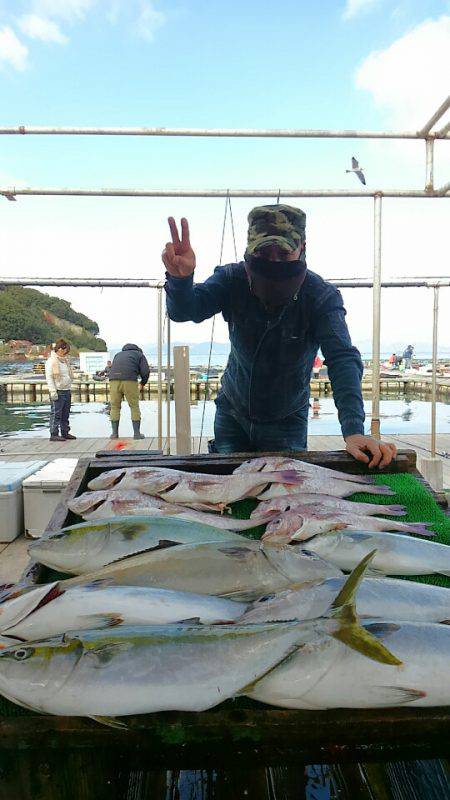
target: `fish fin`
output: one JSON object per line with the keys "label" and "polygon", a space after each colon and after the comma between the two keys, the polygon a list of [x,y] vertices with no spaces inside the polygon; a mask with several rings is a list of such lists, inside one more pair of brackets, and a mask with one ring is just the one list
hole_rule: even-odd
{"label": "fish fin", "polygon": [[[370,532],[365,533],[357,531],[353,532],[349,532],[346,535],[346,539],[359,543],[373,538],[373,534]],[[333,530],[328,533],[333,533]]]}
{"label": "fish fin", "polygon": [[[80,619],[87,623],[89,628],[93,627],[98,629],[115,627],[124,623],[124,619],[121,615],[113,613],[105,613],[103,614],[83,615]],[[80,626],[84,628],[84,625]]]}
{"label": "fish fin", "polygon": [[[101,578],[95,579],[85,584],[83,584],[83,588],[90,590],[95,590],[104,588],[108,586],[114,585],[114,580],[111,578]],[[82,577],[80,576],[74,576],[77,577]]]}
{"label": "fish fin", "polygon": [[263,472],[262,476],[264,480],[270,483],[274,482],[279,483],[291,484],[291,485],[304,483],[306,479],[306,475],[295,470],[280,470],[278,471]]}
{"label": "fish fin", "polygon": [[96,658],[98,661],[98,666],[100,667],[110,662],[114,656],[126,651],[132,647],[132,644],[124,641],[120,642],[113,642],[87,649],[85,651],[85,655]]}
{"label": "fish fin", "polygon": [[98,723],[115,729],[124,731],[129,729],[129,726],[125,723],[118,720],[114,717],[108,716],[90,715],[88,718],[93,720]]}
{"label": "fish fin", "polygon": [[401,625],[394,623],[381,622],[376,622],[370,623],[364,626],[371,633],[378,638],[384,638],[389,635],[398,631],[401,629]]}
{"label": "fish fin", "polygon": [[388,496],[393,496],[397,493],[386,485],[375,485],[368,489],[357,490],[372,494]]}
{"label": "fish fin", "polygon": [[182,543],[168,540],[159,540],[158,544],[154,546],[145,547],[127,554],[111,560],[104,564],[104,566],[110,566],[119,563],[125,562],[130,559],[136,556],[146,553],[156,551],[162,549],[166,549],[170,547],[177,546]]}
{"label": "fish fin", "polygon": [[439,624],[447,625],[450,625],[450,620],[448,619],[443,619],[445,620],[441,620],[440,619]]}
{"label": "fish fin", "polygon": [[394,655],[374,636],[368,630],[362,626],[356,613],[355,602],[356,593],[368,566],[376,554],[376,550],[372,550],[354,569],[333,602],[327,615],[338,623],[338,629],[331,632],[331,636],[365,656],[381,663],[393,665],[402,665],[401,661]]}
{"label": "fish fin", "polygon": [[427,526],[434,524],[432,523],[409,523],[407,529],[408,532],[416,534],[423,536],[432,537],[436,536],[436,532],[432,530],[428,530]]}
{"label": "fish fin", "polygon": [[383,507],[380,507],[380,511],[378,513],[385,515],[400,516],[404,516],[408,513],[404,505],[387,505]]}
{"label": "fish fin", "polygon": [[241,545],[231,545],[227,547],[226,546],[219,548],[220,552],[231,558],[235,558],[239,560],[245,560],[248,556],[249,552],[253,552],[248,548]]}
{"label": "fish fin", "polygon": [[[376,686],[369,690],[369,695],[374,695],[377,705],[395,706],[410,703],[427,696],[427,692],[406,687],[388,686],[381,685],[383,686]],[[380,691],[381,697],[377,696]]]}

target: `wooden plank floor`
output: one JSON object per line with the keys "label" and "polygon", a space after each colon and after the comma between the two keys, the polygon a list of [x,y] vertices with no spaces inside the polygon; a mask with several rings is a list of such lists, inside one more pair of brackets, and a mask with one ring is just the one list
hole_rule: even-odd
{"label": "wooden plank floor", "polygon": [[[55,458],[94,457],[97,451],[109,449],[114,450],[115,442],[107,438],[80,438],[74,441],[51,443],[47,438],[28,438],[12,437],[0,439],[0,461],[19,461],[40,459],[49,461]],[[10,543],[0,543],[0,583],[17,581],[27,564],[27,542],[23,536]],[[430,436],[421,434],[383,436],[386,441],[392,441],[400,448],[414,449],[418,457],[418,467],[420,471],[420,459],[430,455]],[[443,463],[444,487],[450,493],[450,434],[437,434],[437,450]],[[319,451],[344,449],[344,443],[341,436],[321,436],[311,435],[308,440],[308,449]],[[120,439],[125,443],[126,449],[148,450],[157,449],[158,443],[156,437],[137,441],[130,439]],[[192,437],[192,453],[207,453],[207,438]],[[170,443],[170,452],[176,455],[176,440],[171,438]],[[163,449],[166,450],[167,439],[163,439]]]}

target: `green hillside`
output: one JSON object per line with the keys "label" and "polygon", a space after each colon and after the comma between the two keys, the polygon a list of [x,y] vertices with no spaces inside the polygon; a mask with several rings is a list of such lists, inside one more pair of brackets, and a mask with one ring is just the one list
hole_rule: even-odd
{"label": "green hillside", "polygon": [[68,340],[75,349],[106,350],[106,343],[97,336],[99,329],[97,323],[81,313],[74,310],[68,301],[32,289],[14,286],[4,286],[0,285],[0,339],[7,341],[11,339],[26,339],[35,344],[49,344],[60,336]]}

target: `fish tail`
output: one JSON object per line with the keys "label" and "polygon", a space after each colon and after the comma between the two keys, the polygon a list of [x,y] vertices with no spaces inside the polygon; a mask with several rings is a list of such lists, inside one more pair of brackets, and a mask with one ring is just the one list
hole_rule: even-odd
{"label": "fish tail", "polygon": [[373,485],[363,490],[365,493],[388,496],[393,496],[397,493],[389,487],[385,485]]}
{"label": "fish tail", "polygon": [[428,530],[428,526],[433,523],[409,523],[403,530],[407,531],[407,532],[424,536],[431,537],[435,536],[436,532],[432,530]]}
{"label": "fish tail", "polygon": [[[363,475],[357,475],[349,473],[350,474],[344,473],[345,477],[344,479],[363,484],[374,484],[375,480],[375,476]],[[341,472],[340,476],[343,474]]]}
{"label": "fish tail", "polygon": [[338,629],[331,632],[332,636],[352,649],[373,660],[390,665],[399,665],[403,663],[393,654],[374,636],[365,628],[361,626],[359,619],[356,613],[355,602],[356,593],[370,563],[376,554],[376,550],[373,550],[355,567],[330,607],[328,614],[338,625]]}
{"label": "fish tail", "polygon": [[387,505],[385,506],[379,506],[380,510],[379,513],[396,516],[405,516],[407,512],[404,506],[400,505]]}

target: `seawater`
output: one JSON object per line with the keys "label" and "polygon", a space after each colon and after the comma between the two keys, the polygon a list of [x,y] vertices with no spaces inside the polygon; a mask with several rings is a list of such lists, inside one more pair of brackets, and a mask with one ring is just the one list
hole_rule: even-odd
{"label": "seawater", "polygon": [[[386,434],[423,434],[431,432],[431,405],[429,400],[404,397],[394,399],[383,397],[380,403],[381,431]],[[0,436],[44,437],[48,435],[48,429],[50,408],[49,403],[0,403]],[[74,402],[71,411],[71,430],[76,436],[101,438],[110,435],[110,426],[107,403],[99,402]],[[336,410],[332,397],[311,398],[309,414],[309,434],[314,435],[340,435],[340,429]],[[202,417],[204,411],[203,435],[212,437],[215,407],[213,400],[201,400],[191,404],[191,434],[198,437],[202,429]],[[157,436],[157,400],[147,400],[140,403],[142,418],[142,431],[149,437]],[[437,432],[450,433],[450,402],[437,402]],[[133,431],[128,406],[124,402],[122,410],[119,434],[127,437]],[[171,436],[175,436],[175,410],[173,400],[170,404]],[[367,431],[370,427],[371,409],[371,400],[366,398],[365,405]],[[166,430],[167,405],[163,400],[163,435]]]}

